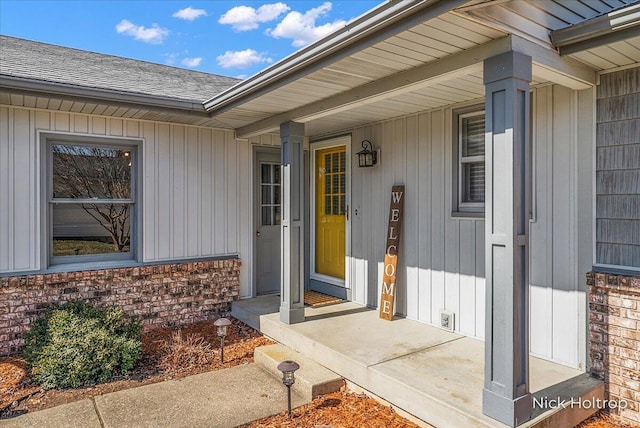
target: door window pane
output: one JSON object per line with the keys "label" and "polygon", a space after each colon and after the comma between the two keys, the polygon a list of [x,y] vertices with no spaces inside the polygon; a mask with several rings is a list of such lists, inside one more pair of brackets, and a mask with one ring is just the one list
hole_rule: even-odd
{"label": "door window pane", "polygon": [[274,225],[280,225],[281,223],[281,216],[280,207],[278,206],[274,206]]}
{"label": "door window pane", "polygon": [[280,187],[279,185],[275,185],[274,188],[274,204],[276,205],[280,205]]}
{"label": "door window pane", "polygon": [[270,164],[262,164],[262,168],[261,166],[262,172],[262,183],[265,184],[271,183],[271,174],[272,168]]}
{"label": "door window pane", "polygon": [[280,174],[280,165],[264,163],[261,166],[261,191],[260,195],[261,215],[261,226],[268,226],[279,225],[281,220],[281,211],[280,207],[281,201]]}
{"label": "door window pane", "polygon": [[262,185],[262,204],[271,204],[271,187],[273,186],[267,185]]}
{"label": "door window pane", "polygon": [[272,225],[271,207],[269,206],[264,206],[266,207],[262,207],[262,224],[263,226],[267,226]]}

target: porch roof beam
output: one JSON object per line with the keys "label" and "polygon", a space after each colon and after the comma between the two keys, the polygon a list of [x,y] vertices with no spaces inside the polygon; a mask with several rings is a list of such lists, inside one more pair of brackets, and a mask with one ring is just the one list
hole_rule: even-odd
{"label": "porch roof beam", "polygon": [[356,106],[362,106],[423,87],[456,76],[469,74],[475,72],[481,73],[483,60],[496,54],[510,50],[510,44],[509,37],[504,37],[482,45],[425,64],[352,89],[333,96],[267,118],[237,129],[237,136],[242,137],[248,137],[276,129],[280,123],[290,120],[305,122],[338,113]]}
{"label": "porch roof beam", "polygon": [[597,75],[596,71],[586,66],[573,58],[560,56],[556,51],[532,42],[517,36],[512,36],[512,46],[514,51],[519,52],[532,57],[533,61],[533,75],[535,79],[542,79],[547,80],[574,90],[581,90],[590,88],[597,84]]}
{"label": "porch roof beam", "polygon": [[596,84],[596,73],[573,59],[566,57],[562,58],[554,51],[516,36],[510,35],[475,47],[378,80],[292,110],[277,114],[237,129],[236,133],[239,138],[246,138],[263,133],[277,130],[281,123],[289,121],[307,122],[357,107],[367,105],[394,96],[438,83],[459,76],[482,72],[482,64],[485,59],[512,50],[521,52],[534,58],[534,70],[545,79],[573,89],[585,89]]}

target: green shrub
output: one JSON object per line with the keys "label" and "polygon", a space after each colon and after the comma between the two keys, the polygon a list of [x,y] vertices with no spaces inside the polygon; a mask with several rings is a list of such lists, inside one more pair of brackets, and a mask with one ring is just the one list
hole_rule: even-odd
{"label": "green shrub", "polygon": [[135,321],[128,321],[120,308],[112,307],[100,309],[81,301],[73,301],[53,309],[44,317],[36,321],[25,338],[26,344],[23,355],[29,366],[34,380],[46,389],[77,387],[82,385],[106,381],[116,374],[123,374],[132,369],[140,357],[141,349],[141,325]]}

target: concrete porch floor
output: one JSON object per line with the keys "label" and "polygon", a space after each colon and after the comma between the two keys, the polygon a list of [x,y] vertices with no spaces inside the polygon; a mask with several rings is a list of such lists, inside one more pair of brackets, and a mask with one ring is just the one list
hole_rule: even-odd
{"label": "concrete porch floor", "polygon": [[[349,302],[317,308],[305,307],[306,322],[292,325],[281,323],[279,319],[279,296],[271,295],[233,302],[232,315],[277,341],[303,354],[342,376],[351,382],[423,421],[440,428],[449,427],[502,427],[506,426],[482,414],[482,403],[484,342],[413,321],[399,318],[391,322],[379,319],[377,311]],[[530,388],[536,400],[581,400],[604,399],[604,387],[602,382],[591,378],[583,372],[531,356],[530,363]],[[596,411],[584,405],[557,406],[551,401],[549,408],[534,407],[533,419],[520,427],[572,427]]]}

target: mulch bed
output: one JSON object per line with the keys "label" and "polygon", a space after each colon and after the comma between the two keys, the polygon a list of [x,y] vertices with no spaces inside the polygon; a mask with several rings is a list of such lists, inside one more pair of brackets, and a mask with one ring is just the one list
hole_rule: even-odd
{"label": "mulch bed", "polygon": [[603,412],[599,412],[599,413],[588,419],[578,426],[578,428],[638,428],[638,424],[633,425],[621,422],[615,419],[615,417],[609,415]]}
{"label": "mulch bed", "polygon": [[[31,381],[24,359],[16,356],[0,358],[0,419],[6,418],[112,392],[181,377],[253,362],[253,354],[256,347],[275,343],[240,321],[230,318],[232,322],[225,343],[225,364],[220,363],[219,339],[212,321],[195,323],[177,328],[161,328],[145,333],[142,339],[142,358],[136,367],[125,376],[120,376],[107,383],[66,390],[43,390]],[[350,428],[373,427],[398,428],[403,427],[412,428],[418,426],[398,415],[392,408],[383,405],[364,395],[342,391],[323,396],[304,406],[294,409],[290,420],[286,412],[247,424],[246,428],[293,428],[330,426],[336,428]],[[628,424],[622,424],[606,414],[599,414],[580,425],[579,428],[633,428]]]}
{"label": "mulch bed", "polygon": [[275,343],[240,321],[230,318],[232,322],[225,340],[225,364],[220,363],[219,339],[213,321],[201,322],[174,328],[158,328],[142,335],[142,358],[133,370],[124,376],[119,376],[108,382],[76,389],[56,390],[43,390],[31,380],[24,360],[17,356],[0,358],[0,419],[14,416],[112,392],[223,368],[252,363],[254,348]]}
{"label": "mulch bed", "polygon": [[350,393],[343,391],[325,395],[315,399],[309,404],[294,409],[290,420],[286,411],[274,416],[254,421],[244,426],[244,428],[296,428],[319,427],[348,428],[418,428],[418,426],[397,414],[392,408],[381,404],[373,399],[361,394]]}

